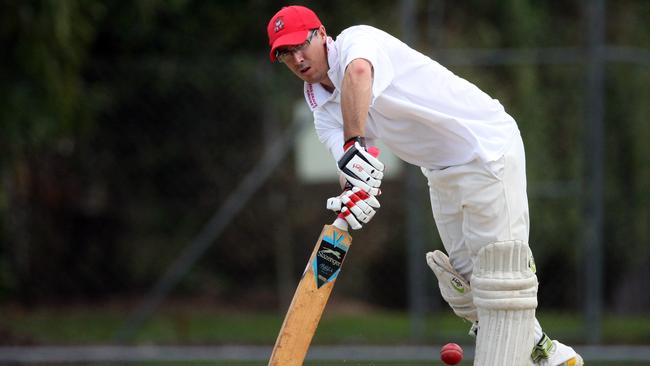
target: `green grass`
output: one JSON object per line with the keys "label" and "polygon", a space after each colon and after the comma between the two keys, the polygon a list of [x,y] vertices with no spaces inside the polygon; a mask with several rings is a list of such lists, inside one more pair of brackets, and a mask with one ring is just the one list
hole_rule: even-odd
{"label": "green grass", "polygon": [[[202,306],[179,309],[164,309],[157,313],[138,333],[135,343],[150,344],[273,344],[282,320],[281,314],[224,312]],[[17,343],[54,344],[92,344],[111,343],[113,336],[126,319],[128,312],[113,308],[92,307],[76,307],[42,308],[29,310],[0,306],[0,334],[8,334],[10,339]],[[365,312],[353,315],[326,312],[314,338],[314,344],[411,344],[409,320],[407,314],[395,312]],[[607,344],[650,344],[650,315],[621,317],[607,316],[603,322],[603,342]],[[428,344],[447,342],[468,343],[473,341],[467,335],[469,324],[446,312],[440,315],[431,316],[426,319],[426,334],[417,343]],[[544,312],[539,319],[548,335],[573,344],[583,343],[582,324],[579,318],[570,314],[556,314]]]}

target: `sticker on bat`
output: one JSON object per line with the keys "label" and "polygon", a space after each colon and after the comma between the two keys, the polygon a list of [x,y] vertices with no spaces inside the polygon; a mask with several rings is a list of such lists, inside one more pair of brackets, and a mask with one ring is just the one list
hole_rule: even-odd
{"label": "sticker on bat", "polygon": [[340,234],[337,234],[336,231],[332,231],[331,235],[324,235],[313,262],[313,269],[317,286],[319,288],[332,281],[338,276],[345,254],[347,253],[348,247],[343,241],[344,237]]}

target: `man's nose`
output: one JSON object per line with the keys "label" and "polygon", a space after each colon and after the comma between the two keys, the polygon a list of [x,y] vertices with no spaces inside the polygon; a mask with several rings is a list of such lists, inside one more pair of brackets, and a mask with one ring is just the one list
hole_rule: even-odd
{"label": "man's nose", "polygon": [[303,60],[304,62],[304,57],[301,51],[294,51],[293,53],[292,51],[292,56],[295,63],[301,63]]}

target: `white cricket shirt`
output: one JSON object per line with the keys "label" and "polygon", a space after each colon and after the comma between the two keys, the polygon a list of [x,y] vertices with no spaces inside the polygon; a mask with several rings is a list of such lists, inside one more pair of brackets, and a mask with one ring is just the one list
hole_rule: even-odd
{"label": "white cricket shirt", "polygon": [[334,40],[328,37],[327,44],[329,68],[328,74],[336,89],[332,94],[318,84],[305,83],[304,90],[307,102],[313,113],[317,135],[337,160],[343,155],[343,123],[340,101],[340,90],[346,66],[354,59],[361,58],[368,60],[373,65],[374,73],[371,103],[365,129],[366,139],[379,139],[398,157],[409,163],[431,169],[437,169],[464,164],[479,158],[486,162],[496,160],[507,150],[512,139],[519,131],[513,118],[507,114],[498,100],[493,99],[473,84],[457,76],[432,59],[414,50],[390,34],[369,26],[362,25],[347,28]]}

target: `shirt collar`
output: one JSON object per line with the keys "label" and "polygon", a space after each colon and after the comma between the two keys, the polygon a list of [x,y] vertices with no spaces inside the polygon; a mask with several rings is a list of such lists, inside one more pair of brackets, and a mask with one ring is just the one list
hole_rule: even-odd
{"label": "shirt collar", "polygon": [[[336,91],[334,93],[330,93],[319,83],[314,84],[305,82],[304,85],[304,92],[307,103],[312,111],[325,103],[332,98]],[[335,79],[338,74],[338,67],[339,63],[338,58],[338,51],[336,44],[332,38],[328,36],[326,42],[328,62],[329,67],[328,76],[333,83],[339,79]]]}
{"label": "shirt collar", "polygon": [[331,37],[327,37],[327,43],[326,41],[327,49],[328,64],[329,66],[328,75],[331,81],[336,79],[334,77],[338,75],[339,63],[339,55],[337,45]]}

